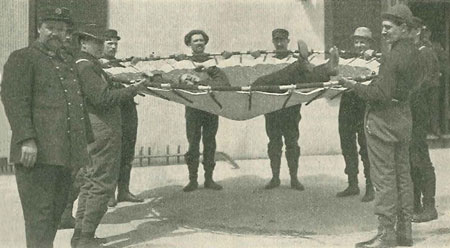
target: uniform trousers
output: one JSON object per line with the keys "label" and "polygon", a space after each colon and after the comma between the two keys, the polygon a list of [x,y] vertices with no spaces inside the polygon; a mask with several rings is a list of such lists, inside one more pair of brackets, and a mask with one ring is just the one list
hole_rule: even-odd
{"label": "uniform trousers", "polygon": [[367,151],[366,137],[364,131],[364,117],[366,105],[364,101],[353,92],[343,93],[341,98],[339,112],[338,122],[340,141],[342,153],[345,161],[345,174],[356,177],[359,172],[358,166],[359,162],[358,155],[358,151],[356,142],[358,142],[360,148],[359,151],[364,168],[364,174],[366,179],[370,179],[370,164]]}
{"label": "uniform trousers", "polygon": [[53,247],[53,243],[62,214],[66,206],[72,182],[71,174],[72,170],[67,167],[62,166],[41,164],[37,163],[31,168],[26,168],[19,164],[15,164],[15,172],[19,195],[21,201],[25,223],[26,242],[28,248],[49,248]]}
{"label": "uniform trousers", "polygon": [[107,210],[107,204],[116,187],[119,173],[121,150],[121,130],[112,128],[104,122],[93,122],[91,117],[92,126],[95,137],[95,141],[88,145],[88,151],[90,155],[91,161],[86,167],[85,181],[80,191],[76,216],[76,222],[75,229],[80,229],[84,232],[95,232],[96,229]]}

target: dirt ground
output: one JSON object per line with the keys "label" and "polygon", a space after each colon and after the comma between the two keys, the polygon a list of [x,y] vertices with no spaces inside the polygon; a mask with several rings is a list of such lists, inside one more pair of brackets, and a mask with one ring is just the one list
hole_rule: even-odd
{"label": "dirt ground", "polygon": [[[236,169],[224,162],[218,162],[215,176],[216,180],[224,186],[224,190],[217,192],[201,188],[195,192],[185,193],[180,190],[187,181],[187,168],[182,165],[137,168],[133,169],[131,190],[146,199],[142,204],[121,203],[116,207],[109,210],[97,232],[97,236],[108,238],[108,247],[353,247],[355,243],[369,238],[375,234],[376,224],[372,203],[362,203],[360,199],[362,195],[343,199],[334,197],[336,193],[346,187],[346,179],[343,172],[344,164],[341,156],[303,156],[300,161],[299,177],[307,190],[300,192],[290,189],[289,184],[287,167],[284,160],[282,167],[282,187],[272,190],[262,190],[263,186],[270,178],[269,160],[255,160],[237,161],[241,169]],[[450,187],[448,183],[450,153],[450,149],[432,150],[432,159],[436,168],[437,180],[437,204],[439,219],[430,223],[414,224],[414,247],[450,247]],[[14,176],[1,176],[0,181],[0,194],[4,197],[0,204],[0,215],[3,223],[0,227],[0,247],[25,247],[23,219]],[[68,248],[72,230],[58,231],[54,247]],[[364,176],[360,173],[360,188],[364,193]],[[199,176],[201,184],[204,177]]]}

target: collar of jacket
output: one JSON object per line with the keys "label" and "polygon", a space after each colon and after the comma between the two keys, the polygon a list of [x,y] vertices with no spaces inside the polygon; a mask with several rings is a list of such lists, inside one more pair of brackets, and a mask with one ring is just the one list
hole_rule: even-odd
{"label": "collar of jacket", "polygon": [[78,54],[78,59],[86,59],[92,62],[96,66],[100,66],[98,67],[102,68],[101,64],[98,59],[94,56],[86,52],[82,51]]}
{"label": "collar of jacket", "polygon": [[201,54],[193,54],[191,58],[193,62],[196,62],[201,63],[206,61],[210,59],[212,59],[207,55],[209,54],[203,53]]}

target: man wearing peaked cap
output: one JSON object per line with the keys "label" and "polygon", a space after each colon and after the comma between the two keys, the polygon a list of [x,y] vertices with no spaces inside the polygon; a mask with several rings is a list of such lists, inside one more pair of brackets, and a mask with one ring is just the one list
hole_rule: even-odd
{"label": "man wearing peaked cap", "polygon": [[[359,194],[358,175],[359,171],[358,166],[359,162],[357,142],[359,145],[359,153],[363,165],[366,182],[366,191],[361,201],[368,202],[374,200],[374,191],[370,175],[370,164],[367,152],[366,141],[364,130],[364,117],[366,105],[365,100],[361,99],[355,92],[343,92],[340,102],[338,121],[338,125],[341,148],[345,163],[345,169],[344,171],[347,176],[348,182],[348,187],[335,195],[338,197],[346,197]],[[352,35],[353,41],[353,47],[354,53],[350,53],[354,56],[362,54],[370,48],[372,36],[372,32],[366,27],[357,27]]]}
{"label": "man wearing peaked cap", "polygon": [[[130,202],[143,202],[143,199],[136,196],[130,192],[129,187],[131,176],[132,162],[134,158],[136,141],[137,137],[138,117],[136,106],[133,98],[120,104],[122,124],[122,142],[121,151],[120,170],[117,188],[117,201],[114,193],[108,203],[108,207],[114,207],[119,202],[127,201]],[[118,48],[118,42],[120,38],[117,31],[113,29],[108,29],[105,33],[105,38],[103,54],[100,60],[103,68],[126,67],[115,58]],[[119,89],[124,88],[122,84],[118,83],[114,85]]]}
{"label": "man wearing peaked cap", "polygon": [[411,35],[419,52],[422,74],[419,88],[411,97],[411,109],[413,122],[412,131],[412,137],[410,151],[411,174],[414,187],[414,222],[425,222],[437,219],[438,215],[435,206],[436,178],[435,171],[430,156],[426,138],[430,122],[430,117],[433,113],[428,99],[433,98],[438,98],[439,94],[439,65],[438,59],[430,44],[422,40],[423,36],[422,34],[424,26],[420,18],[415,17],[413,18]]}
{"label": "man wearing peaked cap", "polygon": [[78,71],[86,97],[86,107],[95,137],[95,141],[87,146],[91,162],[86,164],[86,173],[79,197],[74,234],[71,241],[72,247],[83,248],[99,247],[98,241],[94,237],[95,232],[102,218],[107,210],[107,203],[116,188],[120,166],[120,160],[122,133],[120,106],[124,102],[132,100],[137,93],[145,90],[146,81],[141,81],[134,85],[121,89],[114,88],[113,84],[98,60],[102,56],[106,31],[97,25],[86,25],[77,32],[81,49],[76,62]]}
{"label": "man wearing peaked cap", "polygon": [[60,219],[65,207],[72,182],[72,176],[83,166],[90,162],[86,147],[88,142],[92,142],[94,138],[84,104],[84,96],[73,58],[69,53],[64,52],[64,45],[69,27],[72,22],[69,10],[64,8],[46,8],[40,15],[38,28],[39,38],[27,47],[13,52],[4,66],[4,73],[1,85],[1,99],[4,105],[6,115],[11,125],[12,133],[10,161],[15,164],[15,174],[24,216],[27,248],[48,248],[52,247]]}
{"label": "man wearing peaked cap", "polygon": [[412,129],[412,121],[411,110],[409,101],[413,90],[418,87],[420,75],[419,54],[410,37],[410,25],[412,18],[411,12],[406,5],[397,5],[382,14],[382,35],[392,49],[383,55],[383,59],[380,66],[379,77],[375,79],[368,86],[351,80],[342,79],[343,86],[353,89],[357,95],[367,101],[365,120],[365,131],[367,142],[367,146],[371,169],[371,178],[376,190],[375,199],[375,214],[378,218],[378,232],[375,237],[367,241],[358,243],[355,247],[379,247],[412,246],[413,242],[412,237],[411,221],[413,213],[413,188],[410,171],[409,151]]}

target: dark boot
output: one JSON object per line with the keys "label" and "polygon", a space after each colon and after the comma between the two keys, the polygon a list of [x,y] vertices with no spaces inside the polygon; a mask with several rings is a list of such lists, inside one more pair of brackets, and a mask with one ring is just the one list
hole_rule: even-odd
{"label": "dark boot", "polygon": [[205,170],[205,178],[204,187],[207,189],[218,190],[222,190],[223,188],[223,187],[215,182],[214,183],[213,176],[214,165],[206,165],[204,166]]}
{"label": "dark boot", "polygon": [[394,229],[394,225],[389,221],[382,217],[379,217],[379,224],[378,231],[377,235],[373,238],[367,241],[358,243],[354,246],[357,248],[388,248],[395,247],[397,243],[395,230]]}
{"label": "dark boot", "polygon": [[365,194],[362,198],[361,201],[364,202],[368,202],[373,201],[375,197],[375,193],[374,188],[372,184],[370,179],[366,179],[366,189]]}
{"label": "dark boot", "polygon": [[346,197],[354,195],[358,195],[360,192],[360,188],[359,190],[357,175],[348,175],[348,187],[343,191],[337,193],[336,196],[339,197]]}
{"label": "dark boot", "polygon": [[413,222],[420,223],[424,222],[428,222],[434,220],[438,218],[438,214],[436,209],[435,206],[435,199],[433,198],[423,198],[423,209],[422,213],[413,216]]}
{"label": "dark boot", "polygon": [[107,204],[108,207],[112,207],[111,208],[116,206],[118,202],[117,201],[115,197],[115,195],[113,195],[109,200]]}
{"label": "dark boot", "polygon": [[272,157],[270,159],[270,164],[272,172],[272,178],[268,184],[266,184],[264,188],[267,189],[272,189],[280,186],[281,182],[280,181],[280,172],[281,156]]}
{"label": "dark boot", "polygon": [[143,202],[145,201],[141,198],[133,194],[128,190],[119,190],[118,196],[117,197],[117,201],[120,202]]}
{"label": "dark boot", "polygon": [[189,178],[189,182],[183,189],[184,192],[188,192],[195,191],[197,188],[198,190],[198,184],[197,180],[198,176],[198,162],[194,162],[196,163],[192,163],[188,164]]}
{"label": "dark boot", "polygon": [[81,234],[78,243],[75,247],[78,248],[101,248],[102,246],[103,239],[99,239],[94,237],[94,233],[89,233],[81,232]]}
{"label": "dark boot", "polygon": [[74,229],[74,232],[70,242],[71,246],[71,248],[76,248],[78,244],[79,240],[81,236],[81,229]]}
{"label": "dark boot", "polygon": [[75,219],[72,215],[73,207],[73,203],[69,203],[66,207],[61,217],[61,219],[58,229],[71,229],[75,227]]}
{"label": "dark boot", "polygon": [[397,245],[400,246],[412,246],[413,244],[412,233],[412,229],[411,220],[407,219],[406,220],[403,216],[399,216],[396,225]]}
{"label": "dark boot", "polygon": [[293,151],[295,152],[287,151],[286,152],[286,157],[289,170],[289,172],[291,180],[291,188],[297,190],[302,191],[305,189],[298,179],[298,169],[299,151]]}

